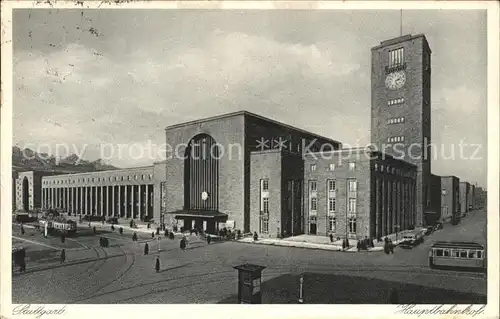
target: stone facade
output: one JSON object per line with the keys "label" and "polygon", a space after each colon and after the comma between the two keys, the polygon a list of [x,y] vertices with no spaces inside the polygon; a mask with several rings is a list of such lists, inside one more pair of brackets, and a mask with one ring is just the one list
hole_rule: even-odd
{"label": "stone facade", "polygon": [[[325,235],[332,233],[336,237],[345,238],[346,234],[352,238],[379,238],[394,232],[414,227],[415,203],[415,193],[416,167],[404,161],[396,159],[389,155],[362,149],[347,149],[333,152],[329,154],[321,153],[306,155],[304,167],[304,218],[305,232],[311,234]],[[329,202],[335,197],[334,208]],[[335,183],[333,192],[331,182]]]}
{"label": "stone facade", "polygon": [[[201,191],[194,185],[187,185],[185,177],[186,149],[193,139],[202,134],[211,138],[216,142],[221,153],[217,160],[218,174],[218,192],[217,211],[227,216],[227,221],[236,229],[249,232],[253,226],[251,224],[250,186],[251,180],[251,152],[259,150],[272,149],[286,150],[292,153],[302,154],[302,148],[316,151],[322,149],[340,149],[340,143],[260,116],[249,112],[243,111],[181,124],[166,128],[167,149],[175,150],[171,153],[167,152],[166,167],[166,179],[167,183],[166,198],[166,210],[172,214],[187,209],[185,196],[186,188],[190,191]],[[200,218],[204,217],[202,212]]]}

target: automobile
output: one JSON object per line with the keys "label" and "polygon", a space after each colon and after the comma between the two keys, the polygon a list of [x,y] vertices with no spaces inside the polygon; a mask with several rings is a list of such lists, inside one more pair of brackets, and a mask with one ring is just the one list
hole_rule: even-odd
{"label": "automobile", "polygon": [[118,224],[118,218],[114,217],[111,217],[107,219],[106,223],[111,224]]}
{"label": "automobile", "polygon": [[143,219],[144,222],[153,222],[152,218],[154,217],[152,216],[145,216]]}
{"label": "automobile", "polygon": [[430,235],[435,229],[435,227],[433,226],[428,226],[425,231],[425,235]]}
{"label": "automobile", "polygon": [[405,241],[401,242],[398,246],[401,248],[406,249],[411,249],[415,246],[409,241]]}

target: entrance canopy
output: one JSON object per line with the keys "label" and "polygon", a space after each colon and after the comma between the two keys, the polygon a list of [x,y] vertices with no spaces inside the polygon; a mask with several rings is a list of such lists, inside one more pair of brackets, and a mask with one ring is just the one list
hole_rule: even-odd
{"label": "entrance canopy", "polygon": [[174,214],[176,219],[187,219],[185,218],[194,219],[207,219],[219,222],[225,222],[229,216],[227,214],[214,210],[178,210],[180,211],[167,212],[167,214]]}

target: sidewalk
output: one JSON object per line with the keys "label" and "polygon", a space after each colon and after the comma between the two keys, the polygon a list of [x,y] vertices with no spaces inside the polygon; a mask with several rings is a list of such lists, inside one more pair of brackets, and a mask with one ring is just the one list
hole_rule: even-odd
{"label": "sidewalk", "polygon": [[[331,243],[328,236],[312,235],[304,234],[302,235],[294,236],[281,239],[271,238],[260,238],[255,242],[252,237],[248,237],[238,240],[238,242],[250,244],[256,244],[289,247],[335,251],[358,252],[357,246],[357,240],[353,239],[349,239],[349,244],[350,248],[342,251],[342,240],[336,240]],[[385,236],[383,236],[391,240],[394,245],[397,245],[402,242],[403,236],[408,233],[412,233],[420,229],[416,229],[414,230],[407,230]],[[374,247],[366,250],[362,250],[359,252],[370,252],[383,251],[384,241],[378,242],[374,239]]]}
{"label": "sidewalk", "polygon": [[[247,237],[239,240],[237,242],[251,244],[267,245],[299,248],[314,249],[334,251],[354,252],[358,252],[356,245],[356,241],[351,239],[350,242],[350,248],[342,251],[341,240],[339,245],[337,241],[332,244],[328,243],[317,243],[301,241],[296,240],[284,239],[270,239],[272,238],[259,239],[255,242],[252,237]],[[382,251],[384,247],[374,247],[367,250],[362,250],[362,252],[369,252]]]}

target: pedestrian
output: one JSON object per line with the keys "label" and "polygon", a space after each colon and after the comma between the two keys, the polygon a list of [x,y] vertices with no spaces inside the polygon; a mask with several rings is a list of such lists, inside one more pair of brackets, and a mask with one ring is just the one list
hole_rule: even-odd
{"label": "pedestrian", "polygon": [[137,241],[137,234],[135,231],[132,237],[133,241]]}
{"label": "pedestrian", "polygon": [[331,243],[333,244],[333,240],[334,238],[332,233],[329,234],[330,242]]}
{"label": "pedestrian", "polygon": [[156,259],[155,267],[156,273],[158,273],[160,269],[160,261],[158,256]]}
{"label": "pedestrian", "polygon": [[155,233],[153,231],[152,233],[152,238],[156,237],[155,236]]}
{"label": "pedestrian", "polygon": [[372,237],[370,240],[370,247],[373,248],[374,248],[374,242]]}
{"label": "pedestrian", "polygon": [[144,249],[144,255],[148,255],[149,252],[149,248],[148,243],[146,243]]}
{"label": "pedestrian", "polygon": [[357,250],[359,253],[361,246],[361,244],[359,240],[357,242]]}
{"label": "pedestrian", "polygon": [[389,246],[389,250],[391,254],[394,254],[394,246],[391,239],[389,239],[388,246]]}
{"label": "pedestrian", "polygon": [[21,234],[24,235],[25,233],[25,231],[23,226],[21,223]]}
{"label": "pedestrian", "polygon": [[169,238],[169,233],[168,229],[165,229],[164,233],[165,237],[165,238]]}
{"label": "pedestrian", "polygon": [[115,229],[114,225],[112,223],[111,228],[111,230],[114,231]]}
{"label": "pedestrian", "polygon": [[94,225],[93,230],[94,234],[96,234],[96,227]]}
{"label": "pedestrian", "polygon": [[253,236],[253,240],[256,241],[258,240],[258,237],[257,232],[254,232]]}
{"label": "pedestrian", "polygon": [[185,251],[186,247],[185,237],[183,237],[180,242],[180,246],[181,250]]}
{"label": "pedestrian", "polygon": [[120,226],[119,231],[120,235],[124,234],[123,233],[123,228],[121,227]]}
{"label": "pedestrian", "polygon": [[209,235],[207,235],[207,244],[210,244],[211,240],[211,236]]}
{"label": "pedestrian", "polygon": [[60,257],[61,263],[61,264],[65,262],[66,256],[66,254],[65,249],[62,249]]}

